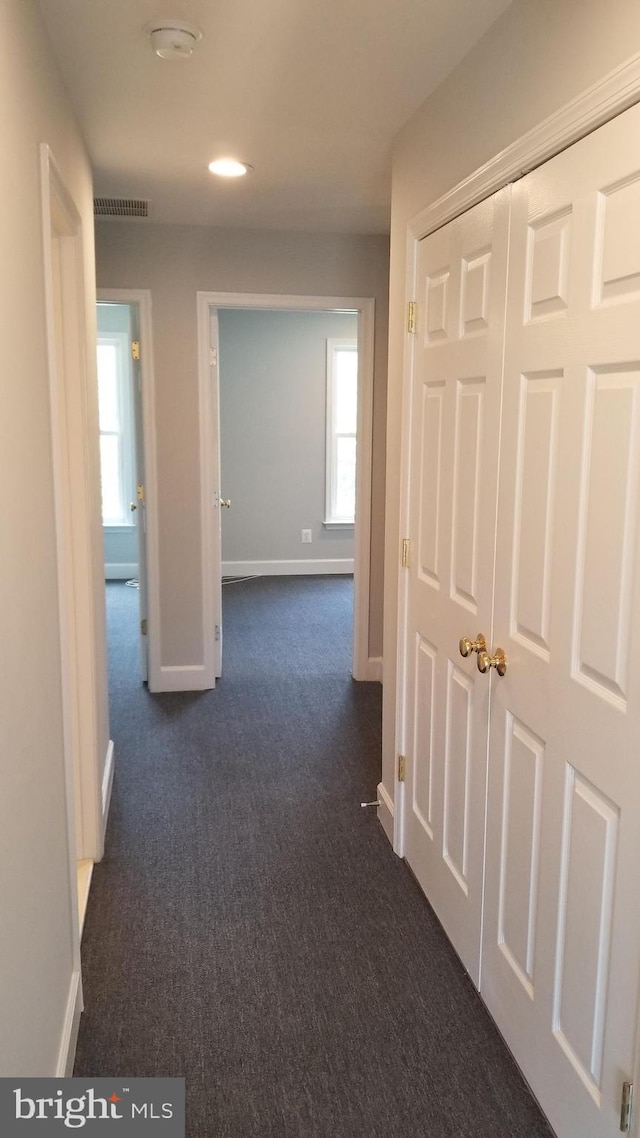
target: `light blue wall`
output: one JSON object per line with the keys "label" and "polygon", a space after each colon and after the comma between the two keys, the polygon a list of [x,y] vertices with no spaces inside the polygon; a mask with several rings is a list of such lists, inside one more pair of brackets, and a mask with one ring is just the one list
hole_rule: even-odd
{"label": "light blue wall", "polygon": [[[323,527],[325,491],[325,452],[326,348],[328,338],[357,338],[356,315],[314,312],[219,310],[222,493],[232,501],[232,509],[222,512],[223,562],[353,559],[353,530],[328,530]],[[301,529],[312,530],[312,544],[301,544]]]}

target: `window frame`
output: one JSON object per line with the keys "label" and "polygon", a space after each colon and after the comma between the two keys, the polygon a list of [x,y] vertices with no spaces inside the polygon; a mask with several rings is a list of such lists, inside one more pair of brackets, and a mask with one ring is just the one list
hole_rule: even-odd
{"label": "window frame", "polygon": [[358,340],[355,336],[347,338],[326,338],[326,432],[325,455],[325,505],[324,524],[325,528],[342,529],[353,529],[355,522],[355,506],[353,518],[339,515],[336,508],[337,488],[337,459],[339,438],[353,438],[358,447],[357,428],[352,432],[338,432],[336,422],[337,353],[342,350],[354,351],[358,356]]}
{"label": "window frame", "polygon": [[130,356],[130,338],[127,332],[110,331],[97,333],[97,346],[114,346],[116,354],[117,399],[119,424],[117,430],[106,430],[99,424],[100,440],[103,436],[116,437],[118,441],[118,463],[120,475],[121,496],[120,501],[121,513],[118,518],[106,518],[102,514],[102,524],[104,529],[132,529],[135,525],[135,518],[130,508],[130,503],[135,495],[136,476],[134,454],[134,419]]}

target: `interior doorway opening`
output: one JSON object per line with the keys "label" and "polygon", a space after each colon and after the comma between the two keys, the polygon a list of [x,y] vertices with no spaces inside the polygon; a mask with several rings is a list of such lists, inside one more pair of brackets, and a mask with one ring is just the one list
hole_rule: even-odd
{"label": "interior doorway opening", "polygon": [[[356,461],[358,438],[358,325],[356,312],[274,310],[221,308],[211,315],[219,353],[222,575],[224,616],[224,586],[255,577],[287,577],[293,584],[299,576],[345,576],[346,594],[352,598],[356,509]],[[353,642],[353,604],[342,605],[342,619],[348,623],[348,638]],[[352,672],[352,651],[346,669]]]}
{"label": "interior doorway opening", "polygon": [[151,326],[151,302],[148,292],[139,290],[98,290],[97,319],[97,359],[104,556],[104,582],[126,582],[135,594],[137,603],[126,611],[135,612],[139,680],[153,689],[153,679],[158,669],[156,646],[159,632],[157,574],[157,528],[155,522],[155,428]]}
{"label": "interior doorway opening", "polygon": [[123,581],[138,593],[137,620],[139,624],[140,679],[146,682],[148,674],[146,638],[141,631],[146,615],[146,594],[144,445],[142,439],[142,419],[138,312],[136,304],[99,301],[97,308],[97,363],[105,582]]}
{"label": "interior doorway opening", "polygon": [[[205,644],[206,686],[213,686],[222,669],[222,575],[259,573],[292,574],[317,572],[313,558],[292,555],[315,538],[327,549],[341,539],[340,525],[353,526],[353,554],[335,559],[325,558],[324,572],[354,572],[354,601],[352,676],[360,680],[379,680],[377,662],[369,659],[369,617],[374,300],[367,298],[304,297],[256,294],[198,293],[198,316],[200,371],[201,470],[203,538],[203,567],[205,627],[211,629],[211,641]],[[229,500],[221,482],[221,438],[220,369],[224,367],[224,345],[220,337],[220,324],[242,318],[264,319],[270,314],[281,318],[291,315],[348,316],[354,324],[357,355],[356,431],[357,443],[355,461],[355,515],[352,523],[327,516],[325,500],[325,448],[327,441],[326,382],[329,341],[338,342],[343,336],[325,336],[323,347],[323,383],[320,414],[314,418],[322,439],[322,475],[318,489],[320,518],[306,525],[292,513],[287,522],[292,545],[287,556],[277,556],[273,544],[267,557],[246,557],[223,564],[221,519]],[[276,435],[291,409],[282,402],[270,401],[261,390],[264,405],[258,417],[255,396],[245,397],[245,425],[253,415],[261,430]],[[289,496],[289,484],[299,480],[306,463],[303,459],[282,473],[280,484],[267,489],[277,506]],[[268,471],[252,454],[250,462],[268,483]],[[271,542],[274,535],[270,530],[263,535]]]}

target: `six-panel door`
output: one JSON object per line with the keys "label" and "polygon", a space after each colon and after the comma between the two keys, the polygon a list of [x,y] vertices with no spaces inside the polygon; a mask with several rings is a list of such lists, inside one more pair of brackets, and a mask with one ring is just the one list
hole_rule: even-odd
{"label": "six-panel door", "polygon": [[[640,107],[633,108],[513,186],[509,235],[507,307],[507,190],[422,242],[418,262],[418,337],[411,398],[410,531],[412,546],[406,637],[408,780],[405,854],[560,1138],[611,1138],[618,1132],[622,1086],[635,1075],[640,961],[640,651],[640,254]],[[457,640],[486,634],[489,653],[506,650],[507,674],[477,672],[475,652],[461,659]],[[499,510],[494,530],[497,463],[500,453]]]}
{"label": "six-panel door", "polygon": [[503,406],[494,639],[506,650],[509,663],[505,679],[492,678],[486,890],[481,992],[540,1101],[561,1138],[604,1138],[619,1133],[622,1082],[633,1078],[640,955],[640,652],[640,588],[638,546],[640,457],[640,108],[634,108],[523,179],[513,191]]}
{"label": "six-panel door", "polygon": [[473,978],[478,983],[480,951],[489,683],[477,670],[475,653],[464,659],[457,648],[462,637],[491,636],[495,531],[507,245],[510,192],[508,188],[422,242],[419,256],[417,350],[412,392],[410,536],[411,552],[407,647],[409,737],[406,857]]}

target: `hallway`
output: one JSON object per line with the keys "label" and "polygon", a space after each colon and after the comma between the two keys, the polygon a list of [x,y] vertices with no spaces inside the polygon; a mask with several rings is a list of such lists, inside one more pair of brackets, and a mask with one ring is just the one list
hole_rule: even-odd
{"label": "hallway", "polygon": [[224,588],[224,675],[215,692],[151,695],[137,681],[136,592],[118,584],[108,585],[111,661],[111,722],[116,754],[116,771],[105,859],[95,868],[83,942],[84,1009],[75,1075],[185,1075],[188,1138],[539,1138],[550,1133],[411,873],[395,857],[372,811],[361,810],[359,802],[373,798],[379,777],[381,688],[376,684],[356,684],[350,679],[351,578],[266,578],[230,584]]}

